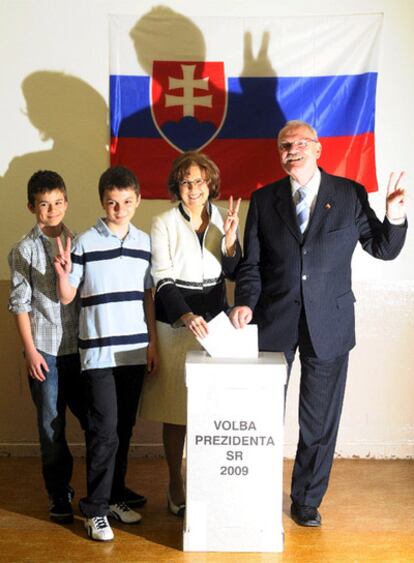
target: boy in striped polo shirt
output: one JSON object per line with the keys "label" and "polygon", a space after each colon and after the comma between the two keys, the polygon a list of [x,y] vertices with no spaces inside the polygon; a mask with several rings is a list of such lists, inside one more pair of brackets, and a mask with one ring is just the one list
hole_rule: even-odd
{"label": "boy in striped polo shirt", "polygon": [[144,504],[147,499],[125,488],[128,450],[136,415],[145,370],[154,373],[157,365],[157,352],[150,266],[150,238],[130,223],[140,202],[139,186],[135,175],[125,167],[111,167],[103,173],[99,182],[99,195],[106,217],[98,220],[96,225],[78,237],[71,254],[69,239],[65,247],[60,243],[60,253],[55,260],[58,291],[62,303],[70,303],[79,287],[81,302],[79,344],[82,369],[86,385],[87,413],[86,443],[87,447],[87,496],[79,501],[89,536],[94,540],[108,541],[113,539],[113,533],[107,519],[108,515],[124,523],[135,523],[141,520],[141,515],[129,508],[127,501]]}

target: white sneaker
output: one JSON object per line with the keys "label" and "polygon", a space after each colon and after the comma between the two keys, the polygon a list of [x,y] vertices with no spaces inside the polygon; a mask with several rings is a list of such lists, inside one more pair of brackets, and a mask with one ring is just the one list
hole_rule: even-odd
{"label": "white sneaker", "polygon": [[99,541],[110,541],[114,539],[114,534],[112,529],[109,524],[106,516],[97,516],[90,518],[85,518],[85,527],[87,530],[88,535],[91,539]]}
{"label": "white sneaker", "polygon": [[131,524],[140,522],[142,518],[141,514],[131,509],[123,502],[112,504],[109,505],[108,517],[109,516],[123,523],[127,524]]}

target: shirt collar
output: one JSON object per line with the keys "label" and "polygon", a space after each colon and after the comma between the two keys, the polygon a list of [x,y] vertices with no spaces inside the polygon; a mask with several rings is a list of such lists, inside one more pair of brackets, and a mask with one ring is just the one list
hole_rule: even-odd
{"label": "shirt collar", "polygon": [[[45,238],[47,240],[48,238],[42,231],[39,225],[37,223],[32,230],[31,235],[33,239],[41,238]],[[70,230],[64,223],[62,226],[62,231],[66,238],[74,238],[74,235]]]}
{"label": "shirt collar", "polygon": [[[186,208],[182,202],[180,202],[178,206],[178,208],[183,217],[189,222],[191,221],[191,216],[190,211]],[[208,203],[207,208],[209,217],[211,217],[212,213],[212,205],[210,201],[208,201]]]}
{"label": "shirt collar", "polygon": [[[319,168],[317,168],[314,174],[310,180],[305,184],[310,193],[315,196],[318,192],[321,180],[321,173]],[[295,197],[297,190],[303,186],[291,177],[290,176],[290,180],[292,192],[292,196]]]}
{"label": "shirt collar", "polygon": [[[100,235],[107,237],[112,236],[118,239],[120,238],[110,230],[106,223],[104,218],[99,218],[95,226],[96,229]],[[137,231],[133,225],[129,223],[129,228],[127,234],[123,240],[131,239],[135,239],[137,236]]]}

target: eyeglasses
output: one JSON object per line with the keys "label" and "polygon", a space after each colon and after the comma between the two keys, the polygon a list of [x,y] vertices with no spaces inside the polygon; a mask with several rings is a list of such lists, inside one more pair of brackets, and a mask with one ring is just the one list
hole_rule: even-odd
{"label": "eyeglasses", "polygon": [[181,180],[179,183],[180,186],[185,188],[189,188],[192,186],[197,187],[195,188],[200,187],[207,182],[205,181],[207,180],[200,178],[198,178],[191,181],[189,180]]}
{"label": "eyeglasses", "polygon": [[279,149],[282,151],[290,151],[293,147],[298,149],[299,150],[305,150],[311,142],[316,143],[320,142],[316,139],[307,138],[303,138],[303,139],[296,140],[289,142],[288,141],[279,143]]}

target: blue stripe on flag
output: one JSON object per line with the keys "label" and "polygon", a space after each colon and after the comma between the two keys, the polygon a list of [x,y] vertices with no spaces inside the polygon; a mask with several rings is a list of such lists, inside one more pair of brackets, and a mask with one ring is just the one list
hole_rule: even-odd
{"label": "blue stripe on flag", "polygon": [[[222,139],[243,138],[247,139],[262,138],[273,138],[283,122],[295,118],[300,118],[313,124],[320,135],[325,137],[355,135],[374,131],[377,73],[372,72],[358,75],[325,76],[319,77],[243,78],[245,77],[228,78],[228,110],[224,125],[218,136]],[[159,134],[153,122],[149,102],[150,79],[146,76],[110,76],[111,118],[112,137],[121,137],[158,138]]]}

